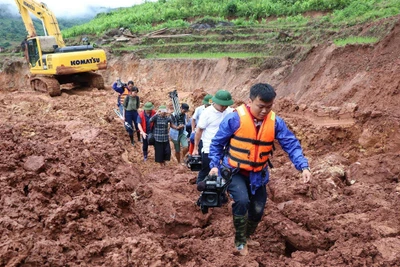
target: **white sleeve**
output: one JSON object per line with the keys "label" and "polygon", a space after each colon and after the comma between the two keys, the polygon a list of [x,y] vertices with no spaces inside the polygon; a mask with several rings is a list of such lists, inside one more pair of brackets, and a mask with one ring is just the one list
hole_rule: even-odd
{"label": "white sleeve", "polygon": [[208,120],[209,116],[208,114],[208,110],[206,109],[205,108],[199,117],[198,121],[196,121],[197,123],[197,127],[201,129],[205,129],[209,123]]}
{"label": "white sleeve", "polygon": [[198,116],[199,118],[199,108],[198,106],[195,110],[195,111],[192,117],[196,122],[196,125],[199,119]]}

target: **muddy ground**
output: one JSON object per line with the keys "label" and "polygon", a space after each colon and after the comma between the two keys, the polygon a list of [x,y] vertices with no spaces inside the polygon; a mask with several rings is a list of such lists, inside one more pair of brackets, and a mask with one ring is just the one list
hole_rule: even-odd
{"label": "muddy ground", "polygon": [[[93,88],[65,89],[60,97],[53,97],[29,90],[27,67],[20,58],[6,61],[0,74],[0,266],[295,266],[400,266],[400,186],[399,182],[400,168],[400,26],[398,22],[388,35],[377,44],[340,47],[330,44],[316,46],[298,58],[281,62],[278,66],[263,68],[252,67],[244,61],[225,58],[218,60],[140,60],[129,54],[119,58],[109,55],[109,68],[103,74],[109,86],[104,90]],[[233,228],[229,204],[203,215],[195,204],[199,194],[192,181],[197,174],[171,160],[164,169],[154,163],[154,153],[150,148],[150,159],[143,163],[140,143],[132,147],[120,120],[113,113],[117,96],[109,87],[117,77],[136,82],[143,102],[152,101],[157,105],[171,103],[167,93],[177,88],[181,101],[188,102],[193,107],[198,106],[204,93],[215,93],[219,88],[229,89],[237,103],[247,100],[249,87],[256,82],[268,82],[277,89],[278,97],[274,110],[285,120],[301,141],[305,154],[310,160],[313,177],[311,184],[304,184],[286,155],[278,148],[273,158],[274,167],[268,187],[269,198],[264,217],[254,237],[261,245],[250,249],[247,258],[233,255]]]}

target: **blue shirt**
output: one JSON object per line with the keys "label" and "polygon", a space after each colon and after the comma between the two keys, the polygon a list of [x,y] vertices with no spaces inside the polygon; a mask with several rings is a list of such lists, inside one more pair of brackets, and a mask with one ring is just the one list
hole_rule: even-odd
{"label": "blue shirt", "polygon": [[124,87],[122,86],[123,87],[118,87],[118,85],[116,81],[112,86],[113,90],[119,93],[120,94],[122,94],[124,91]]}
{"label": "blue shirt", "polygon": [[112,86],[113,90],[117,92],[118,93],[119,93],[117,100],[117,105],[120,106],[122,105],[121,100],[121,96],[124,92],[125,90],[124,86],[120,87],[119,88],[117,82],[115,82]]}

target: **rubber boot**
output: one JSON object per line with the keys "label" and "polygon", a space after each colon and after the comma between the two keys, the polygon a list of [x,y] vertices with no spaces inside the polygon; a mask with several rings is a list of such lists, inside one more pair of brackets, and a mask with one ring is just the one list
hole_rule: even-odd
{"label": "rubber boot", "polygon": [[237,216],[233,215],[233,221],[235,229],[235,246],[237,251],[239,255],[244,256],[248,255],[248,251],[246,242],[247,222],[247,215],[245,216]]}
{"label": "rubber boot", "polygon": [[147,161],[148,152],[147,151],[143,151],[144,159],[144,161]]}
{"label": "rubber boot", "polygon": [[133,134],[129,134],[130,140],[132,145],[134,145],[134,141]]}
{"label": "rubber boot", "polygon": [[141,137],[141,135],[139,131],[137,133],[138,142],[142,142]]}
{"label": "rubber boot", "polygon": [[251,235],[253,235],[254,234],[259,223],[260,222],[251,221],[253,220],[248,219],[247,223],[246,236],[247,245],[250,247],[259,247],[260,245],[260,243],[251,239]]}

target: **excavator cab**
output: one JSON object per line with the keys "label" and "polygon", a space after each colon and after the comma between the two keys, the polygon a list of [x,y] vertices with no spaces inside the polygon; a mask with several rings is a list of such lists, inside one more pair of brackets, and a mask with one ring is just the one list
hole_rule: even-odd
{"label": "excavator cab", "polygon": [[40,64],[40,60],[39,62],[40,56],[36,38],[34,38],[26,41],[27,47],[27,51],[28,57],[27,59],[29,64],[31,68],[37,66],[35,65]]}
{"label": "excavator cab", "polygon": [[[41,60],[40,60],[43,54],[45,54],[54,53],[58,47],[57,43],[54,37],[52,36],[39,36],[37,37],[31,38],[26,41],[27,46],[28,60],[28,64],[30,64],[30,68],[37,68],[41,69],[43,64],[42,64]],[[42,67],[45,68],[45,66]]]}

